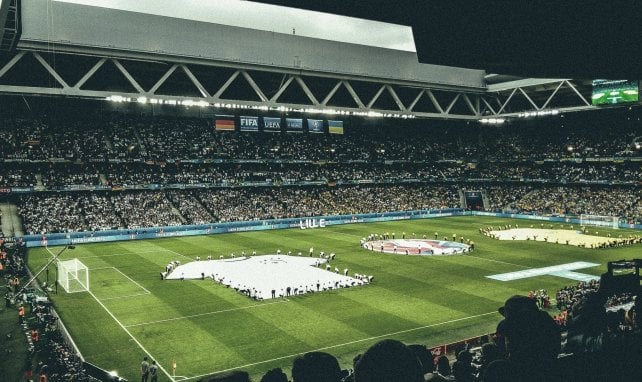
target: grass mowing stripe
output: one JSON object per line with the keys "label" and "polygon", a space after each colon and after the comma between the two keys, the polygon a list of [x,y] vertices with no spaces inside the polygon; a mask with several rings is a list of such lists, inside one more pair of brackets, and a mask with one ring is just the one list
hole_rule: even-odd
{"label": "grass mowing stripe", "polygon": [[115,267],[112,268],[124,276],[132,282],[142,289],[147,293],[152,293],[140,284],[124,273],[117,268]]}
{"label": "grass mowing stripe", "polygon": [[[151,357],[151,354],[129,331],[109,310],[91,291],[87,291],[96,301],[116,322],[132,339],[143,351]],[[166,369],[158,362],[157,363],[158,367],[164,372],[171,381],[175,381]]]}
{"label": "grass mowing stripe", "polygon": [[101,258],[105,257],[122,256],[133,255],[145,253],[149,253],[158,252],[155,250],[149,250],[145,251],[134,251],[126,253],[113,253],[109,254],[93,255],[84,256],[82,257],[83,259],[88,258]]}
{"label": "grass mowing stripe", "polygon": [[261,304],[257,304],[248,306],[228,309],[197,314],[186,316],[177,317],[166,319],[152,321],[135,324],[131,324],[124,327],[128,328],[161,323],[180,320],[187,319],[204,316],[218,314],[228,312],[243,310],[271,305],[288,302],[288,299],[284,299],[284,300],[273,302]]}
{"label": "grass mowing stripe", "polygon": [[[596,263],[636,256],[640,246],[609,249],[602,251],[532,242],[507,242],[491,239],[480,234],[479,227],[519,223],[521,227],[525,222],[481,217],[454,217],[439,219],[332,226],[323,229],[250,232],[138,241],[78,245],[76,252],[65,252],[60,260],[77,257],[91,269],[115,266],[153,293],[133,298],[115,298],[103,303],[124,326],[247,306],[257,304],[230,289],[211,282],[196,281],[168,282],[159,279],[158,274],[170,260],[192,261],[198,256],[250,253],[255,248],[259,254],[273,253],[280,248],[283,253],[301,251],[307,258],[309,248],[337,253],[332,267],[375,276],[375,283],[368,287],[343,289],[337,296],[321,294],[298,297],[287,304],[275,305],[261,309],[243,309],[226,313],[129,328],[131,333],[169,367],[173,355],[180,357],[180,376],[190,376],[313,349],[482,313],[501,305],[508,296],[538,289],[556,290],[568,284],[567,280],[546,276],[503,283],[485,278],[485,275],[596,259]],[[111,369],[119,369],[119,374],[130,380],[140,378],[137,361],[142,351],[105,311],[96,309],[90,294],[62,294],[50,297],[62,308],[61,316],[90,360]],[[387,255],[367,251],[359,246],[359,239],[373,233],[396,232],[396,237],[433,237],[436,231],[439,238],[456,234],[475,241],[477,249],[469,255],[436,257]],[[411,343],[441,344],[489,332],[495,328],[498,316],[488,316],[394,336]],[[95,271],[93,293],[99,298],[123,297],[144,291],[115,270]],[[345,368],[351,366],[353,356],[375,341],[341,347],[331,350]],[[291,357],[248,367],[253,380],[259,380],[267,367],[291,368]],[[40,269],[49,257],[46,251],[35,248],[28,251],[30,269]],[[401,325],[394,323],[398,315],[406,322]],[[616,237],[629,231],[611,231]],[[589,273],[601,273],[596,268]],[[92,315],[101,319],[93,322]]]}
{"label": "grass mowing stripe", "polygon": [[181,256],[190,260],[195,260],[190,257],[175,251],[167,248],[161,247],[164,250],[180,256]]}
{"label": "grass mowing stripe", "polygon": [[110,297],[101,299],[101,301],[106,301],[119,299],[123,299],[141,296],[146,296],[150,294],[150,292],[146,293],[141,293],[129,295],[113,297]]}
{"label": "grass mowing stripe", "polygon": [[[145,353],[151,356],[151,354],[129,331],[112,313],[90,290],[86,290],[94,299],[112,318],[132,339]],[[175,381],[165,368],[159,363],[157,363],[158,367],[164,372],[171,381],[175,382]],[[54,257],[54,253],[51,252],[47,246],[47,251]]]}
{"label": "grass mowing stripe", "polygon": [[183,379],[184,381],[197,379],[214,374],[222,373],[234,370],[242,369],[275,361],[291,358],[307,352],[314,352],[323,351],[336,348],[350,345],[358,343],[365,342],[411,332],[424,329],[440,326],[449,324],[481,317],[493,314],[498,314],[498,311],[494,311],[456,319],[455,319],[433,324],[423,326],[384,334],[333,345],[328,346],[299,353],[283,356],[248,364],[204,374],[190,377]]}
{"label": "grass mowing stripe", "polygon": [[497,260],[475,256],[468,254],[465,255],[465,256],[487,261],[492,262],[494,262],[509,265],[525,268],[531,268],[531,267],[513,263]]}

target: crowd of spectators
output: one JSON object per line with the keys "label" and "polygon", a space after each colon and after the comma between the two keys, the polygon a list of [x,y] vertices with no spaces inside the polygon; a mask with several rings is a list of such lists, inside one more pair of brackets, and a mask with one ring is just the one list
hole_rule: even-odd
{"label": "crowd of spectators", "polygon": [[607,188],[583,187],[563,187],[542,187],[534,188],[514,203],[517,210],[537,214],[570,214],[574,215],[587,214],[609,216],[619,216],[624,217],[628,220],[633,219],[639,219],[640,198],[642,197],[642,190],[635,188],[621,188],[611,187]]}
{"label": "crowd of spectators", "polygon": [[62,232],[93,231],[105,229],[126,229],[168,226],[187,224],[203,224],[220,222],[353,214],[429,209],[454,208],[459,205],[459,196],[456,187],[437,186],[353,186],[349,187],[275,187],[227,188],[184,190],[110,192],[68,192],[28,194],[17,201],[27,234],[41,234]]}
{"label": "crowd of spectators", "polygon": [[471,167],[462,163],[440,163],[436,162],[402,163],[276,163],[269,162],[255,163],[195,163],[157,161],[109,163],[50,163],[10,165],[0,169],[0,186],[33,186],[37,184],[37,176],[41,178],[41,185],[48,189],[59,189],[64,186],[79,185],[90,186],[135,185],[142,186],[152,184],[174,185],[178,184],[241,185],[250,182],[266,182],[271,184],[340,181],[349,183],[366,181],[379,183],[412,181],[419,183],[433,183],[447,180],[462,183],[474,181],[532,184],[538,185],[543,183],[562,184],[614,184],[623,183],[634,185],[642,176],[642,168],[628,164],[572,165],[547,166],[520,164],[485,164]]}
{"label": "crowd of spectators", "polygon": [[[85,194],[69,195],[51,193],[21,198],[20,202],[28,232],[56,232],[68,230],[93,230],[108,227],[140,227],[148,222],[163,225],[379,211],[395,208],[404,209],[438,206],[461,207],[456,188],[483,191],[487,201],[486,210],[535,214],[598,215],[618,215],[626,222],[642,222],[642,193],[638,186],[642,168],[629,160],[600,160],[606,157],[640,156],[634,144],[638,139],[635,124],[623,123],[617,128],[604,129],[602,125],[590,120],[566,121],[569,125],[562,129],[557,126],[525,125],[519,128],[444,123],[436,129],[409,125],[394,129],[372,124],[350,124],[345,135],[230,132],[216,131],[211,119],[201,118],[130,116],[112,113],[82,115],[34,116],[3,119],[0,129],[0,187],[29,187],[35,190],[64,190],[126,188],[167,189],[158,193],[136,193],[101,195],[90,202]],[[366,184],[374,194],[354,193],[349,184]],[[209,189],[196,192],[180,191],[185,185]],[[249,186],[272,186],[259,192]],[[303,186],[341,185],[324,189]],[[431,190],[448,191],[436,197]],[[113,217],[105,217],[108,210],[117,211]],[[231,187],[224,192],[216,187]],[[300,187],[282,189],[283,185]],[[80,210],[85,215],[73,217]],[[429,190],[426,195],[416,190]]]}
{"label": "crowd of spectators", "polygon": [[26,233],[36,234],[56,232],[72,232],[78,230],[85,230],[87,226],[85,219],[85,214],[81,207],[81,203],[77,195],[70,193],[58,193],[44,196],[36,194],[31,194],[22,198],[19,207],[19,213],[22,218],[24,231]]}
{"label": "crowd of spectators", "polygon": [[[280,187],[221,187],[215,188],[115,191],[46,192],[26,194],[12,199],[19,206],[26,233],[31,234],[137,228],[238,221],[337,215],[451,208],[461,208],[460,186],[447,184],[404,184],[336,186]],[[641,221],[642,193],[638,188],[572,187],[541,187],[509,185],[482,187],[469,186],[473,190],[482,191],[489,201],[487,210],[514,213],[554,215],[576,215],[585,214],[621,217],[620,222],[637,223]]]}
{"label": "crowd of spectators", "polygon": [[3,117],[0,129],[0,159],[46,160],[51,158],[72,160],[143,159],[203,159],[224,158],[241,159],[330,160],[336,161],[357,160],[375,161],[380,160],[449,160],[510,161],[570,158],[619,157],[639,156],[635,143],[638,133],[634,123],[622,122],[618,116],[612,119],[620,125],[605,129],[602,123],[579,118],[574,122],[569,116],[563,129],[556,124],[531,126],[527,124],[519,128],[442,123],[440,127],[412,125],[393,127],[351,124],[344,135],[216,132],[211,119],[203,118],[153,117],[87,113],[82,115],[26,116],[19,118]]}

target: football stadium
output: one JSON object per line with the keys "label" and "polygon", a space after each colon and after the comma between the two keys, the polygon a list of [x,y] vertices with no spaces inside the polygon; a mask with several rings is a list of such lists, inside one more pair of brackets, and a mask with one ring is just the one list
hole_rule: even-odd
{"label": "football stadium", "polygon": [[287,2],[139,0],[0,0],[0,274],[5,302],[0,309],[0,381],[259,381],[263,382],[574,381],[640,380],[642,349],[640,270],[642,263],[642,130],[638,72],[602,70],[588,61],[577,77],[538,70],[520,58],[514,70],[498,58],[446,65],[426,58],[427,20],[414,24],[428,5],[418,5],[406,25],[391,13],[335,8],[291,8]]}

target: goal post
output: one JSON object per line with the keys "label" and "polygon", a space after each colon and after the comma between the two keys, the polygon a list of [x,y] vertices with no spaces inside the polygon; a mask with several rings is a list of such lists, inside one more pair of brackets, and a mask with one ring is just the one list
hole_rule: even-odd
{"label": "goal post", "polygon": [[597,215],[581,214],[580,217],[580,225],[585,226],[595,226],[606,227],[614,229],[619,229],[619,218],[615,216],[607,216]]}
{"label": "goal post", "polygon": [[59,283],[67,293],[72,293],[89,291],[89,268],[76,258],[73,259],[64,261],[59,261],[57,269],[58,273],[57,278]]}

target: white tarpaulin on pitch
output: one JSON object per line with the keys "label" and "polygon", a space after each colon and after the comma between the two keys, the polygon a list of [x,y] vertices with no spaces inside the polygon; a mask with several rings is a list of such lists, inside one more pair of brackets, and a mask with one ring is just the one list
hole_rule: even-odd
{"label": "white tarpaulin on pitch", "polygon": [[338,274],[333,266],[330,271],[326,270],[326,260],[317,258],[280,255],[266,255],[264,256],[242,257],[217,260],[195,261],[180,265],[165,277],[169,280],[192,279],[212,279],[230,287],[243,290],[256,290],[256,295],[263,299],[272,298],[272,290],[276,290],[276,296],[285,295],[288,287],[293,295],[295,289],[301,293],[308,291],[314,291],[321,290],[332,288],[356,286],[365,284],[362,280],[343,275],[344,269],[340,269]]}

